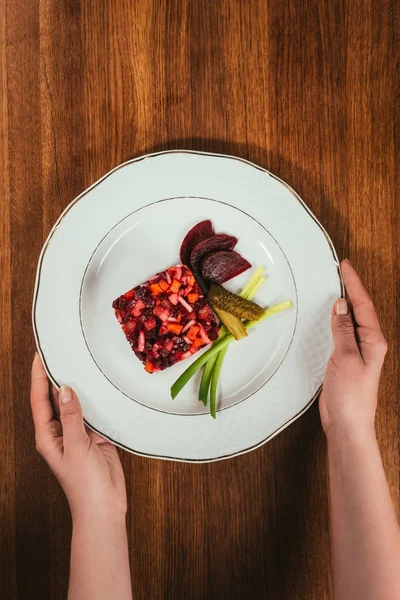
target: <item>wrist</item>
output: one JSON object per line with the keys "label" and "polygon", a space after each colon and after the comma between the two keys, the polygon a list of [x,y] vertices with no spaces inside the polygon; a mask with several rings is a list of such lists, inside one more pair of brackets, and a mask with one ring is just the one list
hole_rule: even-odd
{"label": "wrist", "polygon": [[337,426],[332,426],[326,431],[326,435],[328,446],[328,448],[353,445],[360,445],[362,446],[371,442],[376,442],[376,434],[374,424],[370,423],[351,427]]}
{"label": "wrist", "polygon": [[84,529],[88,528],[92,531],[104,530],[111,527],[113,529],[121,527],[126,528],[126,512],[113,509],[108,509],[106,510],[82,511],[76,513],[72,513],[72,523],[74,529]]}

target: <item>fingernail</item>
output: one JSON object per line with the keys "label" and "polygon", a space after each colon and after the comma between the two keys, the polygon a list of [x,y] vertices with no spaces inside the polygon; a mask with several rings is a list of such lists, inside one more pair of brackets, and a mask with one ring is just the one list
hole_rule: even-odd
{"label": "fingernail", "polygon": [[347,258],[346,258],[342,260],[344,261],[343,262],[350,264],[351,264],[350,260]]}
{"label": "fingernail", "polygon": [[335,306],[335,314],[338,316],[347,315],[348,313],[348,305],[346,300],[347,299],[341,298],[336,301]]}
{"label": "fingernail", "polygon": [[61,403],[64,404],[65,404],[71,401],[72,399],[72,391],[69,387],[65,386],[62,386],[60,389],[61,399]]}

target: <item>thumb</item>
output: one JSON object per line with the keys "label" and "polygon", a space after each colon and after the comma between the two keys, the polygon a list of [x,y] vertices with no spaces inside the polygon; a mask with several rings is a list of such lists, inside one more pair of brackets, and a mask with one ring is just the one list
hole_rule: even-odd
{"label": "thumb", "polygon": [[358,354],[359,352],[355,334],[353,322],[347,301],[343,298],[339,298],[336,302],[332,314],[332,331],[334,343],[334,355],[341,356],[341,355]]}
{"label": "thumb", "polygon": [[70,387],[62,386],[59,393],[60,407],[60,419],[62,427],[64,448],[67,449],[72,447],[76,444],[86,443],[89,439],[84,426],[82,410],[80,403],[76,395]]}

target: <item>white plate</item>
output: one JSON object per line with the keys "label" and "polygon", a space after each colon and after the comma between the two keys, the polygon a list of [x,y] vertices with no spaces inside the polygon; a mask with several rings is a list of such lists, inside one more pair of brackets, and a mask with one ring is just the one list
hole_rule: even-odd
{"label": "white plate", "polygon": [[[52,230],[39,260],[33,309],[33,324],[38,348],[50,378],[57,385],[70,384],[80,396],[87,424],[127,450],[143,455],[186,461],[210,461],[228,457],[253,449],[268,440],[308,408],[318,393],[331,349],[330,316],[332,303],[343,292],[336,254],[326,232],[291,188],[265,170],[239,158],[185,151],[173,151],[150,155],[124,163],[97,182],[70,204]],[[218,415],[215,422],[197,399],[199,377],[194,378],[173,402],[170,397],[170,386],[189,364],[189,359],[161,373],[149,375],[132,352],[116,320],[111,305],[116,297],[165,268],[179,262],[179,246],[188,229],[204,218],[211,218],[217,231],[232,234],[239,238],[237,250],[255,266],[264,266],[269,278],[256,299],[262,305],[270,305],[285,299],[292,299],[293,308],[274,316],[254,329],[247,339],[231,345],[223,366],[219,391]],[[249,271],[228,282],[231,291],[239,291],[251,275]]]}

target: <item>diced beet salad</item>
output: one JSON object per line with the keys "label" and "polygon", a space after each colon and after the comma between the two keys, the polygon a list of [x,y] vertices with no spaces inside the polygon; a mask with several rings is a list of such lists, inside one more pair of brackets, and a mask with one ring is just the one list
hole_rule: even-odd
{"label": "diced beet salad", "polygon": [[113,308],[127,339],[136,355],[144,363],[146,371],[152,373],[163,370],[172,365],[191,356],[200,349],[217,339],[219,330],[214,314],[205,299],[190,269],[184,265],[176,265],[157,275],[146,282],[127,292],[113,302]]}

